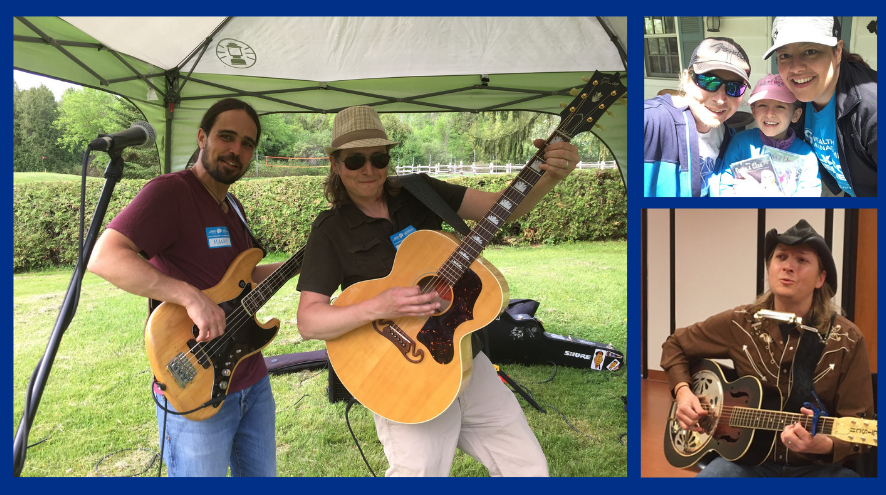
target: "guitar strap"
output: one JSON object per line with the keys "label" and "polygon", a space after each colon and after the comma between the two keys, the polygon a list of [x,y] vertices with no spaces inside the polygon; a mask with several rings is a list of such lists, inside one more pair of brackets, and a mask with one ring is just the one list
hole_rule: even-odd
{"label": "guitar strap", "polygon": [[252,241],[255,246],[262,250],[263,255],[267,255],[267,252],[260,242],[257,240],[248,224],[247,223],[244,216],[239,208],[235,199],[233,195],[230,192],[226,193],[226,198],[232,208],[237,214],[249,235]]}
{"label": "guitar strap", "polygon": [[[790,394],[782,409],[788,412],[799,412],[801,406],[806,402],[818,403],[818,399],[814,394],[814,372],[826,344],[830,330],[833,326],[836,314],[832,315],[828,329],[828,333],[823,337],[820,333],[810,330],[801,331],[801,335],[798,345],[797,352],[793,360],[793,380]],[[823,408],[821,404],[817,404],[818,407]]]}
{"label": "guitar strap", "polygon": [[410,175],[397,176],[400,182],[412,195],[444,220],[458,232],[465,236],[469,234],[470,229],[462,219],[419,174],[408,174]]}

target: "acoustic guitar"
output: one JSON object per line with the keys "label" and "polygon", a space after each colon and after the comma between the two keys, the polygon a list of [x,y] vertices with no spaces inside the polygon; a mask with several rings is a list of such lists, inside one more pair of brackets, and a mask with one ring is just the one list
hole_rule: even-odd
{"label": "acoustic guitar", "polygon": [[735,371],[705,358],[692,366],[692,389],[708,413],[699,423],[705,432],[682,430],[676,418],[676,401],[672,404],[665,433],[665,456],[671,465],[678,468],[687,468],[698,463],[705,464],[717,456],[745,465],[758,465],[766,460],[776,445],[777,434],[790,424],[802,423],[807,431],[826,435],[853,443],[877,446],[877,424],[874,419],[818,417],[816,423],[814,417],[802,414],[779,411],[782,401],[781,392],[776,387],[765,386],[754,376],[737,377]]}
{"label": "acoustic guitar", "polygon": [[202,291],[225,311],[226,329],[222,335],[208,342],[197,343],[198,330],[183,306],[165,302],[159,305],[148,318],[144,335],[147,354],[154,377],[170,403],[187,418],[193,420],[204,420],[216,414],[226,397],[228,385],[237,372],[237,367],[243,359],[258,352],[272,341],[279,329],[279,319],[271,319],[263,325],[256,320],[255,314],[285,283],[300,271],[304,254],[303,247],[259,284],[255,285],[251,278],[254,268],[263,257],[263,252],[257,248],[250,248],[236,257],[216,286]]}
{"label": "acoustic guitar", "polygon": [[618,74],[612,75],[595,72],[582,91],[573,90],[574,100],[561,114],[561,123],[542,147],[504,191],[497,202],[462,241],[447,233],[427,230],[413,233],[404,239],[398,250],[391,273],[385,278],[364,281],[348,287],[334,302],[334,306],[346,306],[370,299],[391,287],[419,285],[424,293],[438,292],[441,305],[438,313],[429,317],[414,317],[373,321],[326,343],[330,362],[341,382],[355,398],[372,411],[392,421],[403,423],[421,423],[437,417],[452,403],[471,375],[472,363],[470,333],[484,327],[498,316],[509,303],[509,290],[504,277],[479,254],[544,173],[540,167],[546,147],[552,142],[569,141],[576,135],[595,126],[600,115],[627,91]]}

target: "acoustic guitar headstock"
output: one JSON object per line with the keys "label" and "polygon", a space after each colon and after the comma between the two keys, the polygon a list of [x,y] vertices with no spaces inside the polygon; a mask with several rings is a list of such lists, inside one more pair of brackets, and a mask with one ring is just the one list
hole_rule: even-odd
{"label": "acoustic guitar headstock", "polygon": [[606,109],[621,99],[628,89],[620,82],[620,73],[610,74],[604,74],[596,70],[592,76],[581,78],[588,83],[581,91],[574,89],[569,93],[576,97],[569,105],[561,104],[564,109],[560,114],[561,120],[558,130],[566,134],[571,138],[582,132],[590,130],[596,125],[604,113],[613,114]]}

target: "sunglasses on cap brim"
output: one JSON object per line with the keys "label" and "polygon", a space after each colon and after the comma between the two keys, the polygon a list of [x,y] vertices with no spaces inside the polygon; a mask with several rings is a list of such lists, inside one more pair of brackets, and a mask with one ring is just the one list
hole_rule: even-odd
{"label": "sunglasses on cap brim", "polygon": [[[353,171],[358,170],[364,166],[367,158],[362,154],[355,154],[339,160],[345,164],[346,168]],[[369,161],[374,168],[381,169],[387,167],[390,161],[390,155],[386,153],[375,153],[368,157]]]}
{"label": "sunglasses on cap brim", "polygon": [[719,77],[713,75],[692,73],[691,77],[697,86],[706,91],[715,92],[720,88],[720,86],[725,84],[725,91],[726,95],[734,97],[741,97],[746,90],[748,86],[744,81],[725,81]]}

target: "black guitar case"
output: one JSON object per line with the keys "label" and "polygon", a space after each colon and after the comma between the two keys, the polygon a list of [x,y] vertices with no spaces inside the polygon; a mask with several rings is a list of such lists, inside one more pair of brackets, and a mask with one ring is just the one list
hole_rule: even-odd
{"label": "black guitar case", "polygon": [[312,351],[273,356],[265,356],[264,360],[268,369],[269,374],[273,375],[293,372],[305,370],[318,370],[326,366],[328,360],[327,351],[325,350]]}
{"label": "black guitar case", "polygon": [[523,364],[553,363],[574,368],[588,368],[600,371],[616,371],[625,365],[624,354],[609,345],[546,332],[541,321],[534,317],[540,303],[530,299],[511,299],[508,308],[496,319],[478,332],[484,347],[484,351],[493,363],[502,364],[518,363]]}

